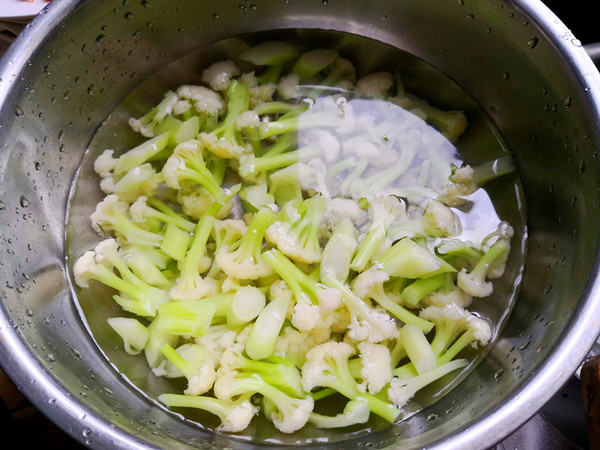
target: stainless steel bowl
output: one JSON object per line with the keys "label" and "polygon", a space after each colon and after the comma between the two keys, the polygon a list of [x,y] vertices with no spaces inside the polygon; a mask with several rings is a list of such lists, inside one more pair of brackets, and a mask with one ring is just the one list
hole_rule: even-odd
{"label": "stainless steel bowl", "polygon": [[100,125],[130,91],[162,67],[194,51],[225,38],[267,30],[299,29],[341,31],[371,38],[408,52],[437,68],[459,84],[495,123],[519,165],[527,207],[528,249],[520,296],[507,324],[486,356],[452,393],[395,427],[356,437],[335,437],[333,444],[313,443],[314,447],[398,446],[409,448],[486,448],[503,438],[533,415],[573,373],[600,333],[600,306],[597,256],[600,233],[600,135],[600,75],[578,41],[540,1],[475,2],[468,0],[274,1],[114,0],[54,0],[26,29],[0,61],[0,238],[2,253],[0,261],[0,364],[22,391],[42,411],[82,443],[99,448],[251,447],[252,443],[208,432],[164,410],[131,385],[93,341],[70,290],[65,255],[65,221],[69,191],[85,150]]}

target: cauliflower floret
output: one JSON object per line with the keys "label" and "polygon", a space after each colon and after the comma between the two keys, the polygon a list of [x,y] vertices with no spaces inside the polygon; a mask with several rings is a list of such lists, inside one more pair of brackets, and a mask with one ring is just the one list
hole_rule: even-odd
{"label": "cauliflower floret", "polygon": [[355,92],[357,96],[376,99],[384,99],[388,97],[389,91],[394,84],[394,76],[389,72],[377,72],[365,76],[358,80],[355,87]]}
{"label": "cauliflower floret", "polygon": [[323,214],[322,219],[323,224],[331,228],[333,228],[344,220],[348,218],[357,229],[361,227],[368,221],[368,215],[367,211],[360,207],[357,200],[338,197],[334,197],[329,201],[326,209]]}
{"label": "cauliflower floret", "polygon": [[201,145],[212,153],[219,157],[228,159],[230,158],[239,159],[252,152],[252,148],[250,144],[244,146],[238,145],[223,137],[219,139],[215,134],[203,132],[198,135],[198,140],[201,144]]}
{"label": "cauliflower floret", "polygon": [[249,400],[245,400],[230,411],[228,415],[221,417],[222,423],[217,427],[217,431],[222,431],[235,433],[242,431],[247,428],[252,419],[258,412],[259,408],[251,404]]}
{"label": "cauliflower floret", "polygon": [[90,274],[93,270],[97,263],[95,256],[95,252],[91,250],[86,252],[78,258],[73,267],[73,271],[76,284],[80,287],[85,288],[89,287]]}
{"label": "cauliflower floret", "polygon": [[477,186],[473,178],[474,170],[468,165],[459,168],[458,167],[450,177],[450,183],[448,183],[443,187],[438,199],[443,203],[449,206],[454,206],[462,204],[465,201],[461,198],[472,194],[477,190]]}
{"label": "cauliflower floret", "polygon": [[173,110],[173,114],[176,115],[181,115],[187,112],[191,109],[192,105],[191,104],[188,100],[180,100],[174,105]]}
{"label": "cauliflower floret", "polygon": [[214,63],[202,72],[201,78],[202,82],[207,83],[214,91],[226,91],[232,79],[240,75],[241,71],[234,62],[229,60]]}
{"label": "cauliflower floret", "polygon": [[[514,234],[514,230],[512,226],[503,220],[498,226],[497,230],[484,238],[486,245],[490,245],[494,238],[498,239],[502,239],[509,243]],[[506,263],[510,252],[506,251],[494,261],[490,264],[487,276],[488,279],[496,279],[501,277],[504,273],[506,267]]]}
{"label": "cauliflower floret", "polygon": [[145,137],[150,138],[154,137],[154,124],[150,122],[151,123],[145,123],[142,119],[144,118],[136,119],[132,117],[127,121],[132,130],[140,134]]}
{"label": "cauliflower floret", "polygon": [[[178,354],[194,368],[193,374],[188,374],[188,385],[184,392],[187,395],[201,395],[209,391],[212,387],[215,381],[216,377],[215,365],[206,349],[196,344],[188,343],[180,346],[174,351]],[[157,368],[153,368],[153,373],[157,376],[164,376],[168,378],[177,378],[187,376],[183,373],[168,360],[164,360]]]}
{"label": "cauliflower floret", "polygon": [[281,77],[277,86],[277,93],[285,100],[291,100],[300,97],[300,79],[299,75],[293,73],[288,75]]}
{"label": "cauliflower floret", "polygon": [[273,100],[273,96],[278,86],[274,83],[267,83],[260,85],[259,84],[254,72],[246,72],[240,77],[240,81],[244,82],[248,86],[250,94],[250,100],[249,104],[251,109],[263,103],[268,102]]}
{"label": "cauliflower floret", "polygon": [[432,348],[438,360],[438,365],[451,361],[458,353],[469,344],[474,348],[487,345],[491,338],[492,334],[490,325],[484,320],[455,304],[450,303],[442,307],[430,306],[423,309],[419,314],[421,318],[435,322],[435,336],[431,343]]}
{"label": "cauliflower floret", "polygon": [[180,87],[177,91],[179,97],[189,101],[193,101],[195,107],[198,112],[204,112],[210,115],[219,115],[225,108],[225,103],[220,95],[212,90],[202,86],[185,85]]}
{"label": "cauliflower floret", "polygon": [[503,273],[510,247],[509,236],[499,239],[490,247],[469,273],[466,268],[461,269],[457,276],[457,286],[469,294],[476,297],[488,297],[493,291],[493,284],[485,279],[489,276],[490,271],[493,271],[492,275],[497,276]]}
{"label": "cauliflower floret", "polygon": [[94,171],[103,178],[111,177],[111,172],[113,171],[118,160],[117,158],[113,158],[114,150],[108,149],[101,154],[97,157],[94,163]]}
{"label": "cauliflower floret", "polygon": [[309,350],[317,345],[327,342],[331,337],[331,330],[324,328],[314,328],[307,332],[300,331],[288,326],[283,330],[276,343],[275,350],[275,354],[295,362],[300,368],[304,362],[306,354]]}
{"label": "cauliflower floret", "polygon": [[460,234],[462,230],[462,227],[459,219],[451,209],[439,201],[431,199],[426,203],[425,212],[422,218],[424,231],[429,235],[435,237],[445,237],[456,236]]}
{"label": "cauliflower floret", "polygon": [[358,348],[360,353],[361,367],[361,375],[369,393],[375,394],[381,391],[392,378],[392,369],[390,349],[386,346],[381,344],[373,344],[366,342],[360,342]]}
{"label": "cauliflower floret", "polygon": [[303,303],[297,303],[294,307],[294,312],[292,318],[292,324],[298,329],[302,331],[308,331],[314,329],[321,321],[321,312],[318,305]]}
{"label": "cauliflower floret", "polygon": [[245,111],[238,116],[236,120],[236,127],[239,131],[245,128],[257,128],[260,124],[260,117],[256,112],[252,110],[247,110],[249,111]]}
{"label": "cauliflower floret", "polygon": [[472,296],[460,289],[456,288],[447,291],[433,291],[422,299],[421,303],[426,306],[434,306],[443,307],[449,304],[455,304],[460,307],[467,308],[472,302]]}
{"label": "cauliflower floret", "polygon": [[194,338],[195,343],[205,348],[216,367],[219,363],[222,355],[226,348],[230,348],[235,343],[237,336],[237,332],[229,329],[227,325],[212,325],[203,336]]}
{"label": "cauliflower floret", "polygon": [[[182,211],[188,216],[197,220],[201,219],[209,208],[214,202],[214,197],[203,187],[197,188],[190,192],[186,190],[177,190],[177,201],[182,207]],[[235,203],[231,200],[222,207],[216,215],[216,219],[225,219],[230,213]]]}

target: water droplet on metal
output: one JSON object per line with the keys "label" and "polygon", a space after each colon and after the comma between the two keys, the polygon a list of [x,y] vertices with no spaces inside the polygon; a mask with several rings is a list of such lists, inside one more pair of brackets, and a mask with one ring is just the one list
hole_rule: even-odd
{"label": "water droplet on metal", "polygon": [[504,72],[502,75],[503,79],[507,80],[511,77],[510,76],[509,72]]}
{"label": "water droplet on metal", "polygon": [[55,362],[55,360],[56,360],[54,355],[50,353],[51,354],[48,354],[46,359],[47,359],[48,362]]}
{"label": "water droplet on metal", "polygon": [[569,108],[572,104],[572,97],[570,96],[566,98],[564,104],[565,108]]}
{"label": "water droplet on metal", "polygon": [[502,369],[500,369],[496,371],[493,376],[494,379],[497,380],[504,374],[504,370]]}
{"label": "water droplet on metal", "polygon": [[95,42],[98,44],[102,44],[106,37],[105,35],[101,34],[96,37]]}
{"label": "water droplet on metal", "polygon": [[133,13],[129,12],[127,12],[124,14],[124,18],[127,20],[132,20],[134,17]]}
{"label": "water droplet on metal", "polygon": [[532,49],[536,47],[539,41],[539,40],[536,36],[532,36],[527,43],[527,47],[530,49]]}
{"label": "water droplet on metal", "polygon": [[531,341],[530,339],[527,341],[519,347],[520,350],[524,350],[529,347],[530,343],[531,345]]}
{"label": "water droplet on metal", "polygon": [[33,317],[33,310],[29,309],[26,310],[26,315],[30,317]]}
{"label": "water droplet on metal", "polygon": [[24,112],[23,110],[20,106],[16,106],[14,110],[16,116],[18,117],[22,117],[24,116]]}
{"label": "water droplet on metal", "polygon": [[25,196],[21,196],[20,199],[20,205],[24,208],[29,206],[29,201]]}
{"label": "water droplet on metal", "polygon": [[218,13],[213,13],[212,18],[215,19],[219,19],[220,17]]}
{"label": "water droplet on metal", "polygon": [[0,200],[0,211],[2,211],[6,210],[6,204],[5,202]]}
{"label": "water droplet on metal", "polygon": [[151,5],[150,1],[146,0],[142,0],[141,5],[146,8],[149,8]]}

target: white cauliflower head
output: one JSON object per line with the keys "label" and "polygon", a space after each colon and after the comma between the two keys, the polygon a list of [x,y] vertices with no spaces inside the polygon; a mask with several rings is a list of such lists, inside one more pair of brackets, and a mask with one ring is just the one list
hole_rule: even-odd
{"label": "white cauliflower head", "polygon": [[226,91],[232,79],[240,75],[241,71],[234,62],[229,60],[214,63],[202,72],[201,78],[202,82],[207,83],[214,91]]}

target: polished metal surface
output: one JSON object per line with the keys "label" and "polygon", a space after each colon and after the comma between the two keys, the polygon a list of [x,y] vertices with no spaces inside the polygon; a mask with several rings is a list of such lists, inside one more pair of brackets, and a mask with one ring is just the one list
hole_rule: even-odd
{"label": "polished metal surface", "polygon": [[202,47],[225,38],[258,31],[300,28],[344,31],[376,39],[413,54],[446,73],[471,95],[498,127],[506,144],[515,153],[522,179],[527,207],[529,246],[520,297],[506,326],[486,357],[457,388],[424,411],[393,428],[356,438],[351,444],[339,436],[327,448],[367,445],[382,447],[402,444],[403,448],[487,448],[519,428],[566,382],[590,349],[600,330],[600,307],[597,253],[600,234],[600,135],[600,75],[581,46],[564,25],[539,1],[477,2],[448,0],[396,1],[264,1],[253,4],[242,1],[95,0],[56,0],[22,32],[0,63],[0,278],[0,365],[34,404],[79,441],[95,448],[124,448],[251,447],[250,443],[204,431],[157,406],[122,377],[91,338],[71,294],[65,262],[65,216],[69,191],[84,151],[99,126],[129,92],[162,67]]}

